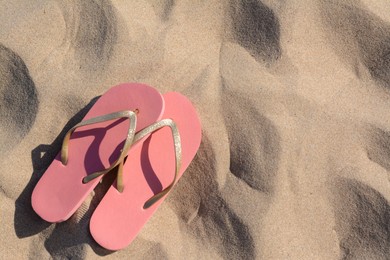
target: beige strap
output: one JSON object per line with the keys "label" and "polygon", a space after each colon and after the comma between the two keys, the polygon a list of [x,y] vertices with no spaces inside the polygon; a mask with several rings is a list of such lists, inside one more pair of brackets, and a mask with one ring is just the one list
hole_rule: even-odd
{"label": "beige strap", "polygon": [[[98,123],[112,120],[122,118],[128,118],[130,122],[129,127],[124,145],[121,151],[119,158],[106,169],[92,173],[82,179],[84,184],[108,172],[118,165],[119,163],[123,163],[124,158],[126,157],[129,150],[133,142],[135,134],[136,124],[136,112],[139,110],[131,111],[127,110],[125,111],[121,111],[85,120],[76,125],[69,130],[65,136],[63,142],[61,152],[61,160],[64,165],[66,165],[68,161],[68,147],[70,138],[72,133],[78,128],[84,126]],[[123,187],[122,172],[121,174],[122,167],[119,167],[118,172],[118,177],[117,184],[121,183],[123,191]]]}
{"label": "beige strap", "polygon": [[175,123],[172,119],[164,119],[155,123],[143,129],[136,134],[134,138],[133,144],[137,142],[144,137],[149,134],[156,131],[161,128],[166,126],[170,127],[172,134],[174,142],[175,158],[175,173],[174,178],[171,184],[160,192],[148,199],[145,203],[143,208],[146,209],[150,207],[167,194],[172,188],[175,184],[178,176],[181,165],[182,159],[182,152],[180,135],[177,127]]}

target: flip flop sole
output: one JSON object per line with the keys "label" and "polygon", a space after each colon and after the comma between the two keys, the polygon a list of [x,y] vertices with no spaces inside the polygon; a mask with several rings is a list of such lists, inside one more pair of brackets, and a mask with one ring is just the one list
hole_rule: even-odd
{"label": "flip flop sole", "polygon": [[[95,124],[79,128],[73,133],[69,142],[69,159],[66,167],[61,163],[60,152],[56,157],[38,182],[32,194],[32,206],[35,212],[43,219],[49,222],[60,222],[68,219],[78,208],[88,195],[100,181],[101,176],[85,184],[81,182],[85,176],[94,172],[108,168],[119,156],[122,147],[129,127],[129,121],[124,119],[119,119]],[[111,113],[123,110],[133,110],[138,109],[136,131],[143,128],[161,118],[164,108],[164,101],[162,96],[158,91],[151,87],[143,84],[133,83],[127,83],[113,87],[100,97],[84,118],[84,120]]]}
{"label": "flip flop sole", "polygon": [[[162,189],[166,187],[173,181],[175,170],[175,157],[173,140],[171,131],[167,126],[153,133],[143,142],[142,146],[138,146],[129,153],[123,169],[124,175],[124,189],[123,193],[119,193],[115,187],[112,185],[94,212],[90,222],[90,231],[95,241],[105,248],[112,250],[119,250],[129,245],[160,205],[165,198],[165,196],[148,209],[143,208],[145,202],[155,194],[159,193]],[[164,95],[165,103],[165,109],[163,117],[172,119],[178,127],[181,139],[182,151],[182,164],[178,178],[182,175],[193,159],[200,145],[201,139],[201,126],[196,112],[190,101],[185,97],[178,93],[172,92]]]}

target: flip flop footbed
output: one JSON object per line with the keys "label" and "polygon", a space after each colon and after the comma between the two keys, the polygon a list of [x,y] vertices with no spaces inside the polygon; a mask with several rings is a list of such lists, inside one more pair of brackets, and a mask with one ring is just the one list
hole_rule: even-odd
{"label": "flip flop footbed", "polygon": [[[90,223],[90,231],[96,242],[107,249],[116,250],[126,247],[134,239],[141,229],[150,218],[165,198],[165,196],[148,209],[143,208],[146,201],[169,185],[173,180],[175,172],[175,158],[174,145],[171,131],[168,126],[154,132],[139,146],[131,150],[123,168],[124,178],[124,191],[120,194],[114,186],[111,187],[98,206],[92,216]],[[179,93],[172,92],[164,95],[165,103],[165,110],[162,118],[170,118],[175,122],[179,131],[181,139],[182,159],[182,165],[180,169],[178,178],[181,176],[194,157],[199,147],[201,140],[201,126],[196,111],[188,99]]]}
{"label": "flip flop footbed", "polygon": [[[36,213],[45,220],[51,222],[60,222],[69,218],[77,209],[87,196],[101,180],[101,176],[85,184],[82,181],[85,176],[94,172],[108,168],[119,156],[129,128],[129,120],[123,119],[118,119],[81,127],[75,130],[69,142],[69,158],[66,165],[62,165],[60,152],[38,182],[32,194],[32,206]],[[152,87],[142,84],[122,84],[112,88],[100,97],[84,118],[84,120],[107,114],[125,110],[133,110],[138,109],[136,131],[141,129],[161,118],[164,107],[164,101],[162,95]],[[141,143],[134,146],[135,149]]]}

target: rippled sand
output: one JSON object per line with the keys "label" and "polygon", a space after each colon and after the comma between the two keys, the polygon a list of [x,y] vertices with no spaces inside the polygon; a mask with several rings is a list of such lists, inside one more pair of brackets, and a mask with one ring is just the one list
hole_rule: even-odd
{"label": "rippled sand", "polygon": [[[124,1],[120,0],[46,1],[1,1],[0,14],[0,258],[9,259],[95,259],[104,256],[108,259],[334,259],[388,259],[390,252],[390,8],[388,1],[284,0],[178,1],[172,0]],[[131,245],[118,252],[107,251],[96,244],[89,233],[89,219],[114,176],[108,176],[70,220],[56,225],[44,222],[32,210],[30,200],[32,189],[59,150],[63,136],[70,127],[81,120],[98,96],[115,84],[134,81],[148,83],[163,92],[175,90],[187,95],[197,108],[203,127],[202,144],[197,156],[174,190]]]}

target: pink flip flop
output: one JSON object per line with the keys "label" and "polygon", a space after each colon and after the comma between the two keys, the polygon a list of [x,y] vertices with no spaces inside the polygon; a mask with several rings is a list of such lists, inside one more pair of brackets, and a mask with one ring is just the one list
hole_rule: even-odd
{"label": "pink flip flop", "polygon": [[[111,250],[119,250],[129,245],[166,197],[166,195],[187,168],[194,157],[200,145],[201,139],[201,126],[196,112],[190,101],[179,93],[172,92],[164,95],[165,103],[164,119],[142,130],[136,134],[134,141],[144,140],[142,146],[135,147],[129,153],[123,169],[123,175],[124,191],[120,192],[112,185],[94,212],[90,222],[90,231],[95,241],[105,248]],[[149,138],[143,137],[152,132]]]}
{"label": "pink flip flop", "polygon": [[[37,184],[32,194],[32,207],[39,216],[49,222],[60,222],[68,219],[78,208],[90,192],[94,189],[108,169],[113,168],[118,164],[118,160],[123,159],[129,151],[135,132],[155,122],[161,118],[164,108],[164,99],[158,91],[147,85],[135,83],[131,84],[126,83],[113,87],[100,97],[84,118],[83,121],[70,130],[64,139],[62,150],[50,165]],[[141,147],[141,142],[134,145],[131,149],[137,149],[137,146]]]}

